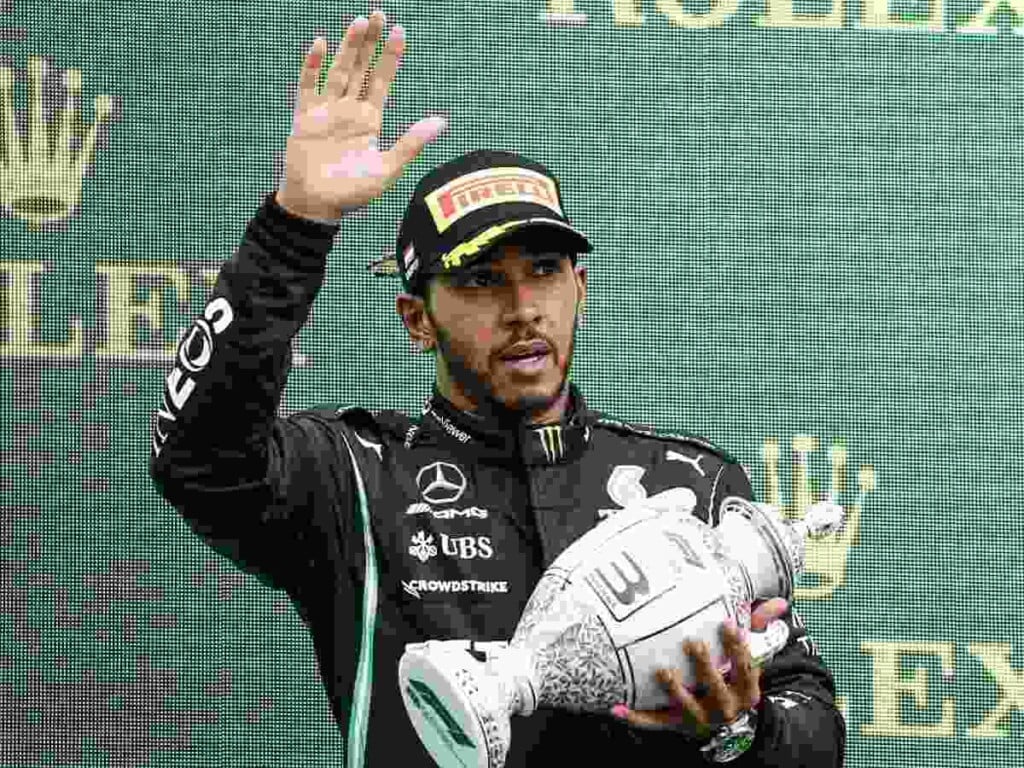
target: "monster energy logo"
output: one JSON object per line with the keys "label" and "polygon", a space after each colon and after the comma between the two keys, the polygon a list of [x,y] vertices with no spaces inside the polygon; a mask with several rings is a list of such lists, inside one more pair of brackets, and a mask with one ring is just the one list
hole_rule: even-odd
{"label": "monster energy logo", "polygon": [[549,462],[553,463],[559,459],[564,455],[564,444],[562,434],[562,427],[559,425],[549,425],[533,430],[540,441],[546,457]]}
{"label": "monster energy logo", "polygon": [[407,693],[412,701],[442,734],[446,733],[455,743],[473,749],[475,745],[430,687],[420,681],[410,679],[406,688]]}

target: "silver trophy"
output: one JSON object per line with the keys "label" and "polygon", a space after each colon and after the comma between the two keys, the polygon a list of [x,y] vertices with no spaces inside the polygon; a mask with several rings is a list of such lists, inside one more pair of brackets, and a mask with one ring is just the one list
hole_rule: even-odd
{"label": "silver trophy", "polygon": [[[805,537],[832,534],[842,525],[843,508],[827,500],[811,506],[802,521],[784,523],[774,508],[733,496],[723,501],[719,525],[713,528],[692,515],[693,493],[668,504],[631,506],[600,523],[562,552],[537,583],[510,641],[442,640],[407,645],[399,664],[399,681],[406,710],[422,742],[439,766],[503,767],[509,746],[512,715],[529,716],[539,706],[604,713],[620,701],[637,710],[667,707],[671,700],[654,675],[658,668],[677,667],[683,671],[685,685],[694,685],[693,668],[681,649],[685,639],[702,639],[709,644],[713,661],[724,674],[730,667],[720,639],[720,626],[729,617],[748,630],[751,602],[778,596],[791,598],[796,575],[803,567]],[[749,634],[748,645],[756,662],[766,662],[786,644],[790,633],[785,622],[775,619],[764,632]]]}

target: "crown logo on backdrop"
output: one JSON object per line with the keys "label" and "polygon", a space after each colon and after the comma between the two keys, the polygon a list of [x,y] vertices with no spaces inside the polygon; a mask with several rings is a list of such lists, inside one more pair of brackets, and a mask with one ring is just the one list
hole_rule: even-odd
{"label": "crown logo on backdrop", "polygon": [[82,80],[81,69],[68,69],[63,72],[63,103],[50,120],[44,119],[44,89],[51,75],[45,58],[32,57],[28,66],[28,107],[23,136],[19,133],[14,107],[14,72],[9,66],[0,67],[0,184],[0,207],[5,215],[23,219],[33,231],[63,221],[79,209],[83,180],[96,147],[101,127],[113,117],[115,99],[108,95],[97,96],[93,102],[95,121],[91,126],[84,126],[80,113]]}
{"label": "crown logo on backdrop", "polygon": [[[836,441],[829,447],[829,459],[831,467],[831,485],[828,494],[818,493],[818,483],[809,477],[809,455],[819,449],[817,438],[807,435],[795,435],[792,441],[792,498],[788,505],[782,500],[779,473],[780,448],[778,439],[768,438],[762,443],[762,457],[765,468],[765,502],[777,508],[785,519],[802,519],[808,508],[814,502],[827,499],[840,504],[847,489],[847,449],[843,441]],[[876,475],[873,465],[865,464],[859,468],[857,476],[858,493],[852,505],[845,505],[846,517],[843,528],[835,533],[806,543],[804,574],[794,593],[796,599],[819,599],[831,596],[845,581],[849,551],[858,541],[861,515],[866,495],[876,488]]]}

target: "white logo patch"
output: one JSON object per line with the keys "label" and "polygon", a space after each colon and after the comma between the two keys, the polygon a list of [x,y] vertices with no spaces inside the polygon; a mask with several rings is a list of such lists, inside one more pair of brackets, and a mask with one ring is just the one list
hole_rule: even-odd
{"label": "white logo patch", "polygon": [[225,297],[218,297],[211,300],[204,309],[201,317],[195,319],[193,325],[182,338],[178,347],[175,366],[166,377],[162,405],[157,410],[151,445],[154,456],[159,457],[168,435],[161,427],[161,420],[173,424],[195,389],[196,382],[192,375],[201,373],[211,362],[215,349],[215,338],[225,331],[233,322],[235,312]]}
{"label": "white logo patch", "polygon": [[[787,690],[778,695],[768,695],[766,698],[774,704],[778,705],[785,709],[791,709],[800,705],[800,703],[810,703],[814,700],[805,694],[800,692]],[[795,700],[800,698],[802,702]]]}
{"label": "white logo patch", "polygon": [[430,535],[423,531],[418,531],[412,538],[409,550],[409,554],[417,558],[424,563],[431,558],[437,556],[437,548],[433,543],[433,536]]}
{"label": "white logo patch", "polygon": [[647,490],[640,481],[646,471],[643,467],[632,465],[615,465],[606,484],[606,489],[612,501],[619,505],[620,509],[599,509],[597,513],[600,520],[607,518],[629,505],[641,503],[651,507],[669,510],[676,510],[684,514],[692,513],[698,503],[695,492],[687,487],[675,487],[666,489],[649,498]]}
{"label": "white logo patch", "polygon": [[[450,536],[444,533],[440,534],[441,553],[451,558],[465,560],[488,559],[493,558],[494,552],[490,537],[486,536]],[[428,560],[438,555],[438,548],[434,543],[434,536],[421,530],[412,536],[409,553],[424,563]]]}
{"label": "white logo patch", "polygon": [[462,536],[454,537],[441,533],[441,548],[443,553],[450,557],[464,560],[487,559],[492,558],[494,553],[490,538],[486,536]]}
{"label": "white logo patch", "polygon": [[678,461],[688,463],[702,476],[706,476],[705,472],[699,463],[704,454],[699,453],[696,459],[691,458],[685,455],[669,449],[666,453],[666,459],[670,461]]}
{"label": "white logo patch", "polygon": [[459,499],[465,491],[467,486],[467,481],[462,471],[454,464],[438,461],[430,464],[420,469],[416,478],[416,483],[423,499],[432,504],[446,504],[453,503]]}
{"label": "white logo patch", "polygon": [[406,515],[430,514],[433,518],[449,520],[457,518],[486,519],[489,513],[488,510],[476,507],[470,507],[463,509],[451,508],[439,509],[435,509],[428,504],[420,502],[416,502],[408,506],[406,510]]}

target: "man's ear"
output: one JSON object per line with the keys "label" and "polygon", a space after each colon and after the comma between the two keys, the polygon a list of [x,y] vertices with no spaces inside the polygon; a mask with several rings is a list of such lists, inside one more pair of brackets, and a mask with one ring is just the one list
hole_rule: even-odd
{"label": "man's ear", "polygon": [[436,330],[426,308],[424,298],[406,293],[400,293],[396,298],[396,312],[400,316],[413,343],[423,351],[432,350],[436,344]]}
{"label": "man's ear", "polygon": [[578,314],[584,312],[587,290],[587,273],[585,267],[578,265],[574,267],[574,276],[577,286],[577,294],[576,305]]}

